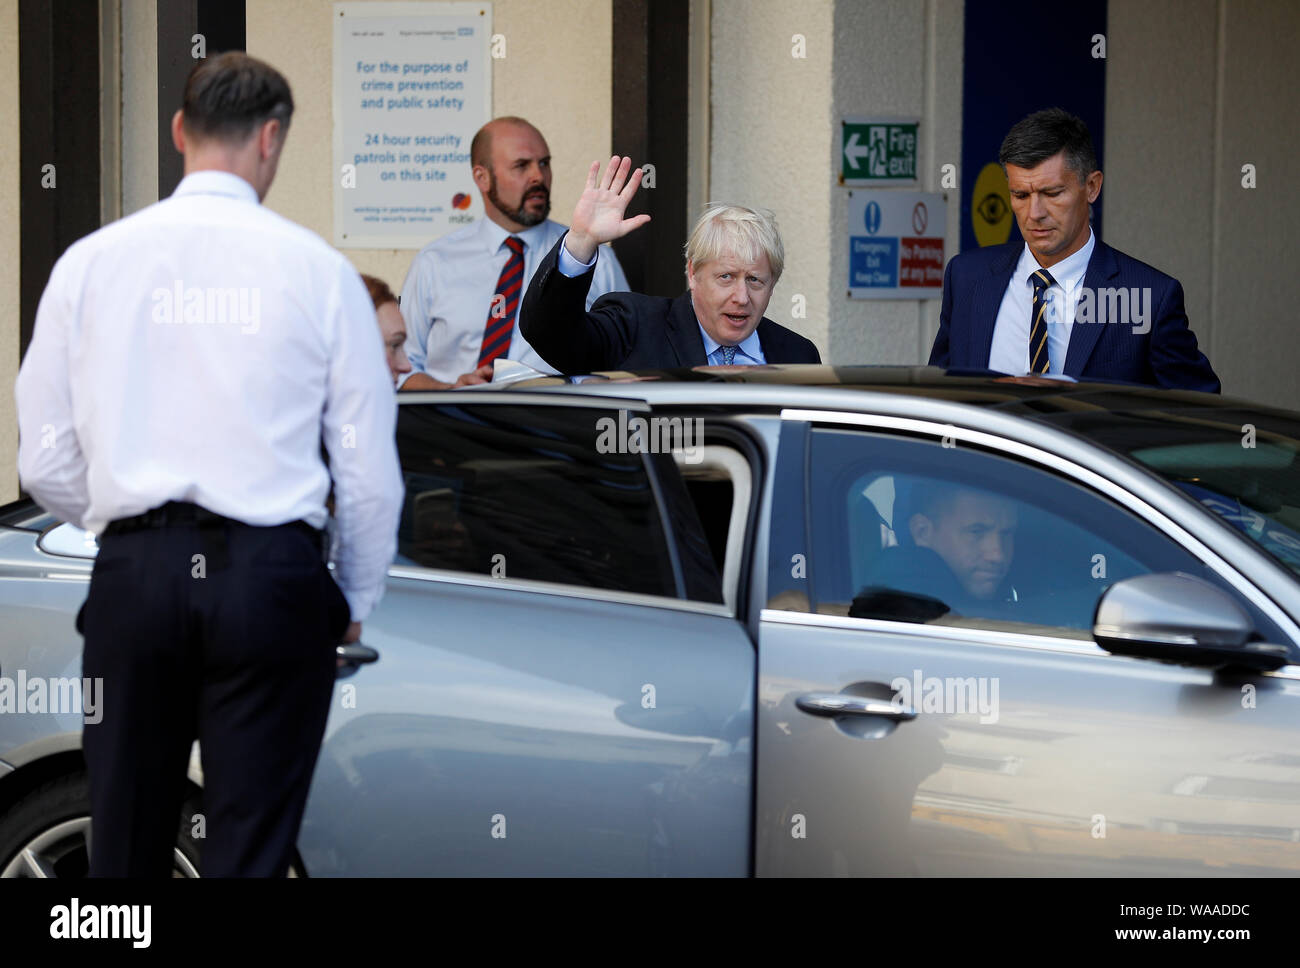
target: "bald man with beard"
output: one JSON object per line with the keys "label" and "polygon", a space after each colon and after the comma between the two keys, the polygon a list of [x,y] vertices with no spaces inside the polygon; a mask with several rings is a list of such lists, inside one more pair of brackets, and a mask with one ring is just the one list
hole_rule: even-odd
{"label": "bald man with beard", "polygon": [[[551,156],[545,139],[533,125],[519,117],[500,117],[483,126],[470,144],[473,178],[483,200],[485,216],[428,244],[414,258],[402,289],[401,308],[407,330],[406,353],[414,369],[398,383],[401,390],[433,389],[487,382],[497,359],[514,360],[550,375],[556,372],[529,344],[519,329],[520,303],[532,276],[546,255],[567,231],[567,226],[550,220]],[[587,308],[602,294],[629,288],[613,250],[605,248],[587,297]]]}

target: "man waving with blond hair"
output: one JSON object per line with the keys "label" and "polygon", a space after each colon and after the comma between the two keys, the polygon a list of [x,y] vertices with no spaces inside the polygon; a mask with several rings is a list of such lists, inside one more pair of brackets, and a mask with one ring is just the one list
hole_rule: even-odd
{"label": "man waving with blond hair", "polygon": [[586,310],[584,302],[603,243],[618,239],[649,221],[649,215],[623,216],[641,181],[641,168],[629,173],[630,159],[614,156],[602,175],[598,161],[591,166],[586,187],[575,208],[569,230],[540,264],[524,298],[521,329],[529,343],[550,364],[567,375],[612,370],[679,368],[709,365],[755,365],[779,363],[820,363],[818,351],[808,339],[763,316],[784,265],[784,251],[774,219],[767,213],[732,204],[711,204],[694,226],[685,250],[688,291],[673,299],[626,292],[608,293]]}

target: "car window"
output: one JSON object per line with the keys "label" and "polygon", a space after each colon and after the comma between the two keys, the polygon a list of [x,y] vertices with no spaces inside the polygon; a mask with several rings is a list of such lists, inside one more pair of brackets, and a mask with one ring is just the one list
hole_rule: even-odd
{"label": "car window", "polygon": [[863,432],[814,429],[808,448],[810,542],[805,597],[788,594],[776,606],[841,616],[954,625],[1090,638],[1097,600],[1113,582],[1144,573],[1183,571],[1227,589],[1251,614],[1264,637],[1286,641],[1270,622],[1193,555],[1134,515],[1089,490],[1038,468],[971,448]]}
{"label": "car window", "polygon": [[644,456],[601,452],[597,445],[601,417],[617,417],[617,411],[581,407],[429,404],[399,406],[397,437],[406,493],[399,529],[397,563],[507,578],[542,580],[593,588],[677,597],[677,581]]}
{"label": "car window", "polygon": [[1146,466],[1221,518],[1293,572],[1300,575],[1300,424],[1295,415],[1264,408],[1180,408],[1161,411],[1113,413],[1103,421],[1077,414],[1061,422]]}

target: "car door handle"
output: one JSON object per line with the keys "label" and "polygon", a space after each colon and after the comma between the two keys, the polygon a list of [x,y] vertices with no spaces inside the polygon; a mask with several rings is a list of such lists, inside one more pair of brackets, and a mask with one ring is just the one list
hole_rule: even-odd
{"label": "car door handle", "polygon": [[336,646],[336,656],[340,665],[349,665],[354,666],[376,662],[379,658],[378,651],[361,643],[341,643]]}
{"label": "car door handle", "polygon": [[898,706],[888,701],[839,693],[813,693],[799,697],[796,701],[796,706],[801,710],[812,715],[828,717],[835,717],[843,715],[858,716],[874,716],[896,721],[907,721],[916,718],[917,714],[912,708],[905,706]]}

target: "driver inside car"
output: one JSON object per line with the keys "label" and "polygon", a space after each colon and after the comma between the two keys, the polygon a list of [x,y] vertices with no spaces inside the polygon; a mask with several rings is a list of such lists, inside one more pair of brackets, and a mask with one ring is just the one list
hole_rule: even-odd
{"label": "driver inside car", "polygon": [[1004,497],[972,487],[942,482],[918,481],[912,488],[910,513],[899,545],[885,549],[870,572],[865,589],[855,598],[849,616],[923,622],[950,614],[1014,618],[1018,595],[1009,580],[1018,518],[1016,503]]}

